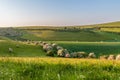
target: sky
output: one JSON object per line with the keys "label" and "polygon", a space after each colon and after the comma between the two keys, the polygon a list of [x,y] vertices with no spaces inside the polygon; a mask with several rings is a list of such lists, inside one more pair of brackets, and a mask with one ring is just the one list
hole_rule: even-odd
{"label": "sky", "polygon": [[64,26],[81,25],[96,24],[105,22],[120,21],[120,0],[0,0],[0,27],[6,27],[23,26]]}

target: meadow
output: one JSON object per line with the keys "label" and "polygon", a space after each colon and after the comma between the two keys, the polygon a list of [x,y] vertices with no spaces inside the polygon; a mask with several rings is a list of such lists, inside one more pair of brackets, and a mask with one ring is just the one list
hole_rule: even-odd
{"label": "meadow", "polygon": [[[0,29],[0,80],[120,80],[120,61],[116,60],[103,60],[99,59],[99,56],[104,55],[108,55],[112,54],[115,55],[120,54],[120,38],[119,29],[120,22],[112,22],[114,23],[109,23],[94,25],[79,26],[59,27],[47,27],[43,26],[41,27],[37,26],[14,28],[8,28]],[[97,59],[91,59],[85,58],[87,59],[79,58],[70,58],[56,57],[58,56],[52,57],[46,56],[46,53],[40,45],[41,44],[37,45],[33,42],[36,41],[44,41],[48,43],[55,43],[67,50],[71,53],[76,52],[83,52],[89,53],[94,52],[97,57],[95,58]],[[9,48],[13,49],[13,51],[9,53]]]}
{"label": "meadow", "polygon": [[[70,53],[75,52],[83,52],[83,51],[88,53],[93,52],[95,53],[97,57],[101,56],[102,55],[107,55],[112,54],[116,55],[120,53],[120,42],[82,42],[68,41],[70,42],[66,41],[47,41],[50,43],[55,43],[61,46],[69,51]],[[9,56],[14,57],[46,57],[46,53],[45,53],[40,45],[35,45],[35,43],[28,44],[30,43],[26,42],[18,41],[5,40],[1,40],[0,43],[0,56],[11,57]],[[8,48],[12,48],[13,49],[13,53],[9,53],[9,52]],[[19,47],[16,47],[16,45],[19,45]]]}
{"label": "meadow", "polygon": [[37,57],[32,58],[8,57],[1,57],[0,60],[0,79],[3,80],[119,80],[120,78],[120,62],[118,61],[99,60],[95,59],[77,59],[59,58],[35,58]]}
{"label": "meadow", "polygon": [[[7,57],[11,56],[20,57],[38,57],[39,56],[40,57],[44,57],[45,55],[45,53],[40,46],[31,44],[27,44],[23,42],[19,42],[8,40],[1,40],[0,43],[0,56],[4,56]],[[10,53],[8,49],[11,48],[13,49],[13,53]],[[18,45],[19,45],[19,47],[15,46]]]}

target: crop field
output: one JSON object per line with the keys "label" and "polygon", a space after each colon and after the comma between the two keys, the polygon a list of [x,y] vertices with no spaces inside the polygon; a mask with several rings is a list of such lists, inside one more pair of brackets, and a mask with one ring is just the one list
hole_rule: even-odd
{"label": "crop field", "polygon": [[[55,43],[61,46],[69,51],[70,53],[75,52],[81,52],[83,51],[88,53],[93,52],[98,56],[103,55],[115,54],[116,55],[120,53],[120,42],[82,42],[68,41],[70,42],[64,41],[49,41],[49,43]],[[30,44],[29,44],[26,42],[12,41],[8,40],[10,41],[6,40],[8,41],[4,40],[0,40],[0,56],[7,56],[22,57],[46,57],[45,54],[45,52],[43,51],[41,46],[40,45]],[[11,47],[14,51],[13,53],[9,53],[8,48]],[[19,48],[16,47],[16,45],[19,45]]]}
{"label": "crop field", "polygon": [[[120,30],[119,26],[120,22],[112,22],[114,23],[109,23],[94,25],[83,26],[59,27],[46,27],[42,26],[42,27],[37,26],[32,27],[10,28],[0,28],[0,80],[120,80],[120,61],[116,59],[115,61],[115,59],[118,54],[120,54],[120,33],[119,35]],[[89,53],[95,53],[95,57],[89,57]],[[108,59],[109,55],[114,55],[113,59],[112,60]],[[107,57],[107,58],[101,59],[100,57],[103,56]],[[52,56],[48,54],[53,54]]]}
{"label": "crop field", "polygon": [[[34,34],[32,35],[23,36],[25,37],[23,38],[36,40],[51,41],[85,41],[83,42],[87,41],[91,42],[96,41],[120,41],[120,35],[115,33],[111,33],[99,31],[83,31],[85,30],[75,32],[73,31],[74,32],[68,31],[59,31],[45,30],[32,30],[34,31],[30,30],[30,31],[28,30],[29,33]],[[38,38],[33,38],[33,35],[37,37]]]}
{"label": "crop field", "polygon": [[70,41],[72,42],[62,41],[52,41],[55,42],[60,45],[67,49],[69,50],[67,51],[74,52],[81,51],[82,52],[83,51],[88,53],[93,52],[98,56],[103,55],[115,54],[119,54],[120,52],[120,42],[78,42]]}
{"label": "crop field", "polygon": [[102,31],[115,32],[120,33],[120,28],[101,28],[101,32]]}
{"label": "crop field", "polygon": [[120,62],[118,61],[111,61],[103,60],[85,59],[76,59],[58,58],[22,58],[16,57],[18,58],[10,57],[1,57],[0,60],[0,79],[3,80],[119,80],[120,78]]}

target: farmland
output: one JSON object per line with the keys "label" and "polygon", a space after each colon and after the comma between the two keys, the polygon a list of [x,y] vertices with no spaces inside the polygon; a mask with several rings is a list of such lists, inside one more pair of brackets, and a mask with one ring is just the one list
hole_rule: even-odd
{"label": "farmland", "polygon": [[114,33],[110,33],[101,31],[87,31],[83,30],[75,32],[73,31],[74,32],[68,31],[60,31],[46,30],[30,30],[30,31],[28,30],[29,33],[33,35],[31,35],[27,34],[29,35],[24,34],[22,38],[26,39],[35,40],[51,41],[80,41],[85,42],[85,41],[89,42],[100,41],[120,41],[120,37],[119,34]]}
{"label": "farmland", "polygon": [[54,80],[52,79],[59,80],[97,80],[119,80],[120,78],[120,62],[118,61],[111,61],[103,60],[85,59],[75,59],[57,58],[18,58],[11,57],[5,58],[7,57],[1,57],[0,60],[0,78],[6,80],[12,79],[15,80],[33,80]]}
{"label": "farmland", "polygon": [[[43,52],[41,47],[36,45],[37,46],[30,44],[26,44],[22,42],[10,41],[11,40],[7,41],[9,40],[5,41],[7,40],[4,40],[0,41],[0,56],[4,56],[7,57],[11,56],[20,57],[39,57],[37,56],[42,57],[46,56],[45,55],[45,52]],[[12,48],[14,52],[13,53],[9,53],[8,48]],[[19,48],[16,47],[16,45],[19,45]]]}
{"label": "farmland", "polygon": [[[93,52],[98,56],[103,55],[116,54],[116,55],[120,53],[120,42],[80,42],[68,41],[70,42],[64,41],[49,41],[49,43],[55,43],[61,46],[69,51],[70,53],[79,51],[83,51],[88,53]],[[8,41],[4,40],[1,40],[0,43],[1,44],[0,47],[1,51],[0,49],[0,56],[7,56],[22,57],[45,57],[45,52],[43,51],[41,46],[40,45],[30,44],[29,44],[26,42],[13,41],[9,40],[10,41],[6,40]],[[14,51],[14,53],[9,53],[8,48],[11,47]],[[16,45],[19,45],[19,48],[16,47]]]}
{"label": "farmland", "polygon": [[55,42],[67,49],[71,52],[80,51],[84,51],[88,53],[93,52],[95,52],[97,56],[103,55],[106,54],[106,55],[111,54],[119,54],[120,52],[120,42],[71,42],[59,41],[61,42],[57,41],[59,42]]}
{"label": "farmland", "polygon": [[[81,27],[81,26],[60,27],[31,27],[11,28],[0,28],[0,79],[5,80],[119,80],[120,78],[120,61],[114,60],[103,60],[99,59],[100,56],[105,55],[109,56],[110,54],[117,56],[120,52],[120,43],[119,24],[118,22],[116,23],[102,24],[94,25],[90,25]],[[42,48],[44,47],[40,45],[44,43],[56,44],[59,46],[63,47],[63,50],[67,50],[70,55],[70,57],[68,58],[62,57],[57,54],[53,57],[46,55],[48,53]],[[76,53],[74,52],[84,52],[88,54],[91,53],[95,53],[95,59],[92,59],[88,57],[84,58],[75,57],[71,57],[72,53]],[[43,42],[41,43],[35,44],[37,43],[35,42]],[[12,49],[11,53],[8,49]]]}

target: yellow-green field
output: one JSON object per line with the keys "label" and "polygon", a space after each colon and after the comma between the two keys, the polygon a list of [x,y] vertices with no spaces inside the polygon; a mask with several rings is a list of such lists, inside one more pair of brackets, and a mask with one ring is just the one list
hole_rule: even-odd
{"label": "yellow-green field", "polygon": [[119,80],[120,78],[120,61],[110,61],[106,60],[88,59],[76,59],[58,58],[31,58],[7,57],[1,57],[0,60],[0,79],[3,80]]}
{"label": "yellow-green field", "polygon": [[105,31],[112,32],[116,32],[120,33],[120,28],[101,28],[101,31]]}

